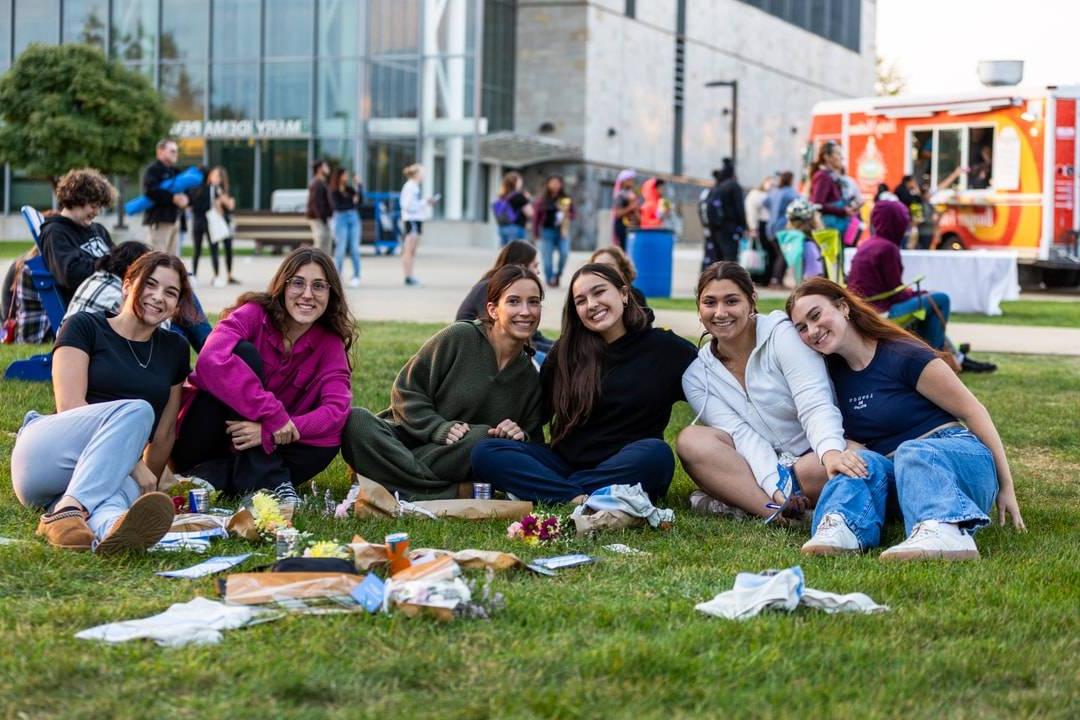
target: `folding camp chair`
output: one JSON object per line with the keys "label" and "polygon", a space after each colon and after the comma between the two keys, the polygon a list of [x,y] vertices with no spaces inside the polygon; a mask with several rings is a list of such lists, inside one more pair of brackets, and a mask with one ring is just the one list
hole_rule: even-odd
{"label": "folding camp chair", "polygon": [[930,300],[928,296],[924,295],[921,290],[921,283],[926,276],[920,275],[910,282],[899,286],[891,290],[865,298],[868,302],[873,303],[890,298],[907,289],[914,287],[919,303],[915,310],[900,316],[889,318],[890,321],[906,329],[910,329],[917,322],[925,321],[929,307]]}
{"label": "folding camp chair", "polygon": [[[35,257],[29,259],[25,262],[23,272],[28,272],[35,290],[39,295],[49,323],[55,333],[61,325],[66,309],[66,305],[46,264],[40,239],[40,229],[43,219],[40,213],[32,206],[22,206],[21,212],[39,252]],[[25,359],[13,361],[5,371],[5,378],[32,381],[51,381],[52,353],[43,353]]]}
{"label": "folding camp chair", "polygon": [[827,278],[841,285],[845,285],[843,254],[843,247],[838,229],[827,228],[813,231],[812,238],[820,248]]}

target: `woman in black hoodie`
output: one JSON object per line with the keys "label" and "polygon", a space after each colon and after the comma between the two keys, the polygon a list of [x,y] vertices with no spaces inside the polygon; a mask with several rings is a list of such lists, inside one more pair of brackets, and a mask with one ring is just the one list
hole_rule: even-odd
{"label": "woman in black hoodie", "polygon": [[116,196],[116,190],[101,173],[93,169],[85,168],[70,171],[61,178],[55,189],[60,212],[45,219],[40,229],[40,242],[46,264],[54,278],[66,306],[80,284],[95,272],[95,262],[113,247],[113,241],[104,226],[93,221],[102,210],[113,206]]}
{"label": "woman in black hoodie", "polygon": [[562,334],[540,370],[545,419],[551,418],[550,445],[490,439],[479,442],[470,454],[474,478],[522,499],[549,502],[577,501],[603,487],[619,484],[640,484],[655,502],[666,494],[674,473],[674,456],[663,435],[674,403],[683,399],[682,375],[697,355],[694,345],[667,330],[654,329],[620,273],[606,264],[586,264],[573,275],[563,317]]}

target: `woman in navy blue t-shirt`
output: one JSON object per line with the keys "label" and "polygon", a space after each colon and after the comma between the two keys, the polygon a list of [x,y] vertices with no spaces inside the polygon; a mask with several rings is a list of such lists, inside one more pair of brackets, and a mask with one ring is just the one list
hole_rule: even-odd
{"label": "woman in navy blue t-shirt", "polygon": [[1019,530],[1024,527],[1003,445],[989,413],[938,355],[922,341],[879,316],[873,308],[837,284],[823,278],[812,278],[801,284],[787,301],[787,311],[805,344],[826,356],[847,436],[867,448],[859,451],[869,469],[864,477],[836,475],[825,486],[814,514],[814,535],[803,547],[804,554],[843,554],[878,546],[888,497],[895,491],[904,520],[908,539],[880,554],[886,560],[937,558],[952,560],[978,559],[979,555],[971,533],[990,522],[988,515],[996,497],[1001,524],[1008,516]]}

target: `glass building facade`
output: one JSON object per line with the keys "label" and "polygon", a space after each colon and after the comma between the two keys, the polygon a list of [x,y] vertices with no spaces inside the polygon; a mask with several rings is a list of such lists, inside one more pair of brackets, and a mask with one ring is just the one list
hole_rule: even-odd
{"label": "glass building facade", "polygon": [[[273,190],[306,188],[310,165],[318,157],[355,170],[370,191],[397,191],[403,181],[402,168],[415,161],[427,165],[429,191],[444,196],[438,213],[455,219],[483,212],[487,171],[473,172],[480,135],[513,129],[515,0],[0,0],[0,71],[5,71],[30,43],[88,43],[151,78],[176,121],[172,133],[180,142],[181,164],[225,165],[240,208],[269,209]],[[9,167],[4,169],[3,211],[15,213],[22,204],[49,205],[49,185]],[[138,178],[126,178],[128,189]]]}

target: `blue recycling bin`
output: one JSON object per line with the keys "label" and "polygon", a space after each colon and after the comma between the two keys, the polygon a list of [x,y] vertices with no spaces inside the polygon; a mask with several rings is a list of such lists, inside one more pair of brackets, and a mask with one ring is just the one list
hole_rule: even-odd
{"label": "blue recycling bin", "polygon": [[647,297],[671,297],[673,272],[674,230],[667,228],[631,228],[628,233],[627,244],[627,252],[637,271],[637,278],[632,284]]}

